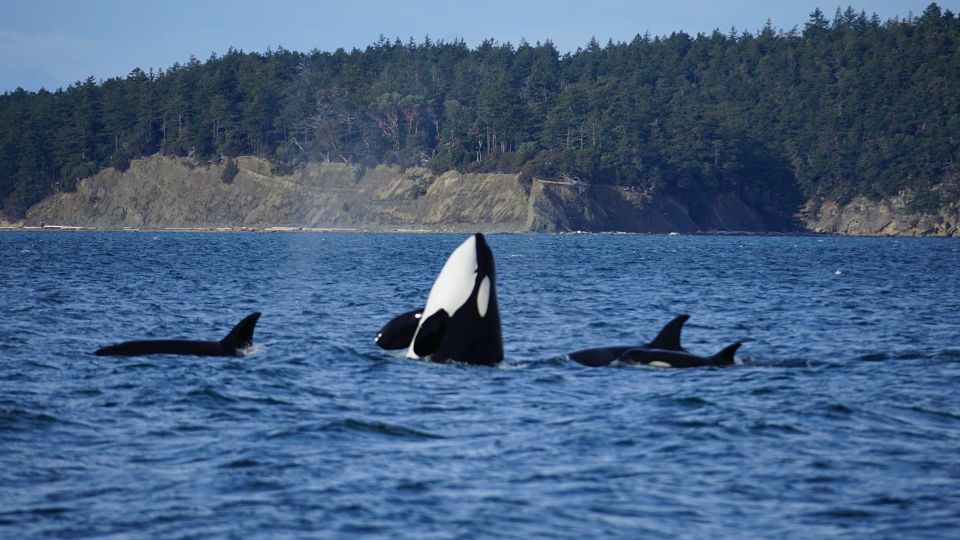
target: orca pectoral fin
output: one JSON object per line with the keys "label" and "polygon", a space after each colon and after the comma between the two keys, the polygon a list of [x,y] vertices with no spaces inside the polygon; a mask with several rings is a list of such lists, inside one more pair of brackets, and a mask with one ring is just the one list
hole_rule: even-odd
{"label": "orca pectoral fin", "polygon": [[726,347],[712,357],[711,358],[714,365],[722,366],[733,365],[735,364],[735,353],[742,344],[741,342],[736,342]]}
{"label": "orca pectoral fin", "polygon": [[390,350],[402,349],[408,347],[413,339],[423,311],[422,309],[417,309],[399,315],[391,320],[380,330],[375,339],[376,344],[383,349]]}
{"label": "orca pectoral fin", "polygon": [[413,350],[416,355],[422,358],[433,354],[439,347],[442,341],[450,316],[445,310],[441,309],[422,322],[413,345]]}
{"label": "orca pectoral fin", "polygon": [[652,349],[658,349],[676,351],[683,351],[681,344],[681,333],[684,323],[689,319],[689,315],[683,314],[676,317],[664,326],[657,336],[647,346]]}
{"label": "orca pectoral fin", "polygon": [[255,327],[261,315],[261,312],[254,312],[246,317],[235,326],[227,336],[220,341],[221,346],[234,351],[245,349],[253,345],[253,336]]}

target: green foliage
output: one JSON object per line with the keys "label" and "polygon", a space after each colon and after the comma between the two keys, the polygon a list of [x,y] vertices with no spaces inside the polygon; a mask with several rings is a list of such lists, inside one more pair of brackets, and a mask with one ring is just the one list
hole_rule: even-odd
{"label": "green foliage", "polygon": [[956,189],[932,189],[950,176],[960,156],[960,18],[932,3],[920,16],[884,22],[851,9],[837,11],[831,20],[816,9],[802,31],[779,32],[768,26],[755,33],[672,34],[664,37],[638,36],[628,43],[590,43],[575,53],[560,55],[551,42],[514,46],[488,41],[471,50],[462,41],[410,43],[382,39],[363,50],[299,53],[279,49],[265,54],[230,51],[202,62],[194,58],[158,73],[136,69],[125,78],[81,81],[54,92],[9,92],[0,96],[0,197],[10,218],[52,191],[72,189],[78,180],[108,166],[124,169],[131,159],[156,153],[191,157],[196,164],[218,160],[220,156],[257,155],[270,160],[275,172],[291,173],[307,161],[333,161],[363,167],[377,165],[426,166],[436,174],[448,170],[520,173],[524,185],[544,176],[626,186],[649,192],[666,192],[689,201],[704,200],[720,193],[735,193],[774,224],[788,225],[801,200],[815,195],[843,199],[859,195],[882,197],[904,192],[916,193],[912,206],[927,211],[956,197]]}

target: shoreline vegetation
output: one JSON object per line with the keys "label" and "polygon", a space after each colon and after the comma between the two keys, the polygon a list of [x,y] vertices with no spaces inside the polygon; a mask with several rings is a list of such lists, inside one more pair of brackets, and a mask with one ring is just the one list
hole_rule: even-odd
{"label": "shoreline vegetation", "polygon": [[817,8],[802,28],[702,34],[638,35],[630,42],[591,43],[562,55],[550,42],[503,44],[488,40],[472,50],[464,42],[380,40],[362,50],[247,53],[235,50],[156,72],[135,69],[125,78],[80,81],[65,89],[0,94],[0,219],[35,227],[39,222],[96,228],[253,227],[484,229],[559,231],[695,232],[732,230],[893,235],[958,235],[960,203],[960,73],[954,67],[960,45],[960,17],[931,3],[921,15],[882,21],[861,11],[837,9],[831,19]]}

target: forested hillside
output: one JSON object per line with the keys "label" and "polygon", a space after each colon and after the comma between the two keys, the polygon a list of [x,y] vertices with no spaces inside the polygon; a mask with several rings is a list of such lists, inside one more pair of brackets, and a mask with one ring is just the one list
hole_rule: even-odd
{"label": "forested hillside", "polygon": [[386,164],[427,166],[434,170],[521,172],[524,178],[556,178],[635,187],[638,191],[694,199],[722,192],[734,192],[772,223],[787,226],[800,205],[810,197],[843,200],[858,194],[876,198],[908,191],[915,211],[931,211],[960,197],[960,18],[932,3],[921,16],[885,21],[848,9],[828,18],[817,9],[803,27],[780,32],[769,26],[757,32],[716,31],[709,35],[638,36],[628,43],[593,41],[574,53],[560,54],[551,43],[509,45],[487,41],[473,50],[461,42],[381,40],[363,50],[302,53],[280,49],[263,53],[230,52],[156,72],[132,71],[128,76],[99,82],[93,78],[56,91],[17,91],[0,96],[0,197],[5,217],[16,218],[48,193],[74,190],[79,179],[111,166],[124,171],[132,158],[159,153],[191,157],[199,163],[243,154],[269,158],[277,170],[292,170],[306,162],[325,160],[368,166]]}

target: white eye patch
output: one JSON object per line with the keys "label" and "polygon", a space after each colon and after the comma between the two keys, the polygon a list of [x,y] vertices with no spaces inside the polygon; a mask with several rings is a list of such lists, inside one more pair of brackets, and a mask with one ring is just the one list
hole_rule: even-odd
{"label": "white eye patch", "polygon": [[481,317],[485,317],[488,309],[490,289],[490,281],[489,276],[485,276],[478,289],[477,296],[476,298],[478,311]]}

